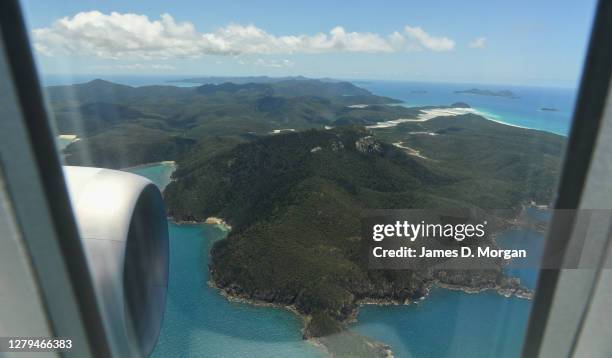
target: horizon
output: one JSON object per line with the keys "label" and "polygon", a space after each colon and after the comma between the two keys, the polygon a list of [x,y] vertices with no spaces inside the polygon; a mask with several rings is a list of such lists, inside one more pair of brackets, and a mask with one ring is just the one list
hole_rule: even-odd
{"label": "horizon", "polygon": [[548,1],[534,3],[524,0],[511,4],[491,4],[483,0],[466,3],[447,1],[425,4],[394,0],[376,4],[366,1],[356,1],[349,6],[317,0],[289,5],[275,0],[254,4],[243,1],[229,3],[185,1],[171,6],[160,0],[153,0],[146,3],[132,3],[113,0],[102,3],[94,1],[26,0],[23,5],[39,69],[44,74],[87,75],[93,73],[106,76],[128,75],[171,76],[187,77],[204,71],[209,76],[250,76],[254,74],[275,77],[303,75],[310,78],[329,77],[348,80],[361,79],[365,80],[458,83],[575,88],[579,80],[596,2]]}
{"label": "horizon", "polygon": [[[255,78],[260,77],[273,79],[286,78],[291,79],[302,78],[306,80],[332,80],[349,82],[359,87],[359,82],[399,83],[403,83],[433,85],[454,85],[477,86],[528,88],[557,89],[577,91],[581,82],[573,84],[560,85],[519,84],[511,83],[475,82],[456,82],[429,80],[430,81],[407,79],[387,79],[365,78],[346,78],[330,76],[318,77],[314,77],[297,74],[295,75],[267,75],[263,74],[241,75],[225,75],[221,74],[217,75],[193,74],[128,74],[124,73],[102,74],[47,73],[38,73],[43,86],[71,85],[82,84],[98,80],[135,87],[139,87],[162,84],[142,84],[136,85],[127,83],[117,82],[122,79],[156,79],[168,86],[178,86],[171,84],[174,82],[181,82],[181,80],[206,78]],[[74,82],[68,83],[46,84],[45,82],[51,79],[55,80],[59,79],[74,80]],[[200,84],[193,82],[194,87],[205,83]]]}

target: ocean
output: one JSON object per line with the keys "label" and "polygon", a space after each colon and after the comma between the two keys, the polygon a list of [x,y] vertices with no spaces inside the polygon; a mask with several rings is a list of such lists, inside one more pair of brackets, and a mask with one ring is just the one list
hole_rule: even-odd
{"label": "ocean", "polygon": [[[225,233],[212,225],[183,225],[169,224],[170,236],[170,275],[168,301],[161,333],[153,357],[321,357],[326,355],[315,346],[301,339],[302,322],[299,317],[284,309],[256,306],[228,301],[207,284],[209,277],[207,268],[210,248],[214,241],[224,238]],[[513,297],[507,298],[490,291],[474,294],[435,288],[426,299],[416,304],[397,306],[381,306],[369,305],[362,307],[355,323],[350,326],[350,330],[390,345],[396,357],[519,357],[533,301]],[[574,103],[574,92],[569,89],[557,89],[503,86],[498,88],[512,90],[519,98],[515,99],[459,94],[453,92],[474,87],[498,89],[492,86],[376,82],[357,82],[376,94],[401,99],[407,105],[437,105],[463,101],[497,121],[567,135]],[[502,246],[511,247],[518,242],[532,242],[534,252],[542,252],[543,236],[529,230],[513,230],[504,233],[498,238]],[[167,183],[172,166],[160,164],[131,169],[131,171],[148,177],[162,187]],[[527,287],[535,288],[537,281],[537,270],[508,270],[514,276],[518,276]],[[542,107],[556,108],[557,112],[541,111]],[[533,213],[542,217],[547,214]]]}
{"label": "ocean", "polygon": [[[405,106],[451,105],[456,102],[463,102],[468,104],[484,116],[493,120],[513,125],[546,131],[566,136],[569,132],[575,102],[576,90],[571,88],[533,87],[520,86],[469,84],[404,82],[394,81],[355,81],[352,83],[369,90],[375,94],[402,100]],[[511,98],[459,93],[454,92],[473,88],[486,89],[494,91],[508,90],[515,94],[516,98]],[[544,108],[554,109],[554,111],[541,110]]]}

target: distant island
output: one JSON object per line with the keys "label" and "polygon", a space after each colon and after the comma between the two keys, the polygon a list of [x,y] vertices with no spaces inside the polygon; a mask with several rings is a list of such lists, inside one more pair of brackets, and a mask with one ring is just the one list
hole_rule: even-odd
{"label": "distant island", "polygon": [[411,93],[416,94],[425,94],[429,92],[425,90],[424,90],[412,90]]}
{"label": "distant island", "polygon": [[543,107],[539,110],[544,111],[554,111],[552,112],[558,111],[558,109],[550,107]]}
{"label": "distant island", "polygon": [[481,89],[474,88],[466,90],[454,91],[454,93],[459,94],[471,94],[485,96],[489,96],[509,98],[518,98],[514,93],[508,90],[504,90],[496,91]]}
{"label": "distant island", "polygon": [[[302,76],[290,76],[280,77],[258,76],[208,76],[204,77],[197,77],[166,81],[169,83],[183,83],[206,84],[215,84],[232,83],[236,84],[257,83],[274,83],[293,80],[302,81],[312,79]],[[317,81],[328,82],[342,82],[331,78],[321,78]]]}

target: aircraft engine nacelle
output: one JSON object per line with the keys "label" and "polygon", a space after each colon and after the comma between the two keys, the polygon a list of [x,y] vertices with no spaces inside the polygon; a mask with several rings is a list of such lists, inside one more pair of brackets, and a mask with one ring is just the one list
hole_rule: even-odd
{"label": "aircraft engine nacelle", "polygon": [[114,355],[122,357],[147,356],[152,352],[159,334],[164,313],[168,280],[168,265],[169,255],[167,222],[165,208],[160,191],[152,182],[140,176],[121,171],[96,168],[64,166],[64,171],[73,209],[106,329]]}

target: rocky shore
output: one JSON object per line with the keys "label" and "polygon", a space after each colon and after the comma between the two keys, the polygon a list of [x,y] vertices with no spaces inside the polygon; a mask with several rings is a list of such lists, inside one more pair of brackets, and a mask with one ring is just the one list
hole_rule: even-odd
{"label": "rocky shore", "polygon": [[[349,356],[359,358],[393,358],[394,356],[390,346],[361,335],[348,331],[344,331],[324,337],[312,337],[307,333],[305,328],[302,328],[302,337],[309,342],[328,354],[332,357],[341,356]],[[287,310],[300,317],[304,323],[305,327],[312,318],[310,315],[300,312],[294,304],[284,304],[256,299],[250,298],[245,294],[241,294],[223,287],[218,286],[213,280],[209,280],[208,285],[218,290],[219,294],[231,302],[243,303],[263,307],[270,307]],[[355,308],[350,314],[345,323],[351,323],[356,322],[356,317],[359,309]]]}
{"label": "rocky shore", "polygon": [[469,287],[448,284],[437,282],[436,281],[435,286],[446,289],[452,290],[456,290],[464,292],[470,294],[475,294],[490,290],[494,290],[499,294],[508,298],[514,296],[518,298],[527,299],[533,299],[533,291],[519,284],[514,286],[504,286],[496,285],[488,287],[473,288]]}
{"label": "rocky shore", "polygon": [[215,217],[210,217],[203,221],[195,220],[177,220],[171,216],[167,218],[174,223],[178,225],[198,225],[203,224],[214,225],[218,227],[222,231],[228,232],[232,230],[232,226],[225,221],[221,218]]}
{"label": "rocky shore", "polygon": [[[255,298],[236,285],[221,286],[211,279],[208,283],[211,287],[216,288],[220,294],[230,301],[244,303],[261,306],[285,309],[301,317],[304,323],[302,334],[303,338],[314,344],[332,356],[339,356],[370,357],[388,358],[393,356],[392,347],[346,330],[321,337],[316,337],[310,334],[307,329],[308,324],[312,318],[311,315],[303,313],[290,299],[279,300],[275,294],[263,295]],[[445,283],[436,279],[426,283],[421,295],[401,300],[389,298],[382,298],[368,297],[356,300],[353,305],[347,308],[344,319],[341,323],[345,326],[356,322],[360,307],[364,305],[405,305],[417,303],[426,299],[433,287],[437,287],[450,290],[460,291],[470,294],[476,294],[492,289],[502,296],[509,297],[513,296],[523,299],[533,299],[533,291],[521,285],[519,279],[510,279],[504,284],[493,284],[474,287]],[[351,352],[347,352],[348,346],[352,346]],[[211,271],[211,278],[215,273]]]}

